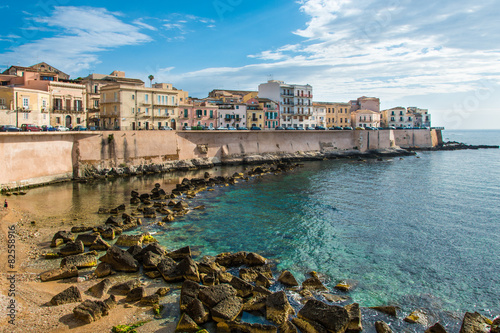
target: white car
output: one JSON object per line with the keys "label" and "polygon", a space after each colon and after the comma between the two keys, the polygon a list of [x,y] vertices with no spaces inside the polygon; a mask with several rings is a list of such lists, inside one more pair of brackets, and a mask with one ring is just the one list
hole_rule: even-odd
{"label": "white car", "polygon": [[173,130],[171,127],[167,126],[163,126],[158,129],[162,130]]}
{"label": "white car", "polygon": [[59,126],[55,126],[56,131],[69,131],[69,128],[66,127],[61,125],[57,125]]}
{"label": "white car", "polygon": [[221,126],[216,129],[218,130],[228,130],[228,128]]}

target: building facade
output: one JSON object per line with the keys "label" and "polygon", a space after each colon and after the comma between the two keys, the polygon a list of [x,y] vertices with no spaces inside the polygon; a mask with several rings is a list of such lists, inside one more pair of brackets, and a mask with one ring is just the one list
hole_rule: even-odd
{"label": "building facade", "polygon": [[266,120],[265,115],[265,111],[263,107],[257,98],[252,98],[246,102],[247,108],[247,115],[246,119],[247,119],[248,128],[254,127],[258,127],[262,129],[265,129]]}
{"label": "building facade", "polygon": [[319,102],[314,104],[316,108],[325,110],[325,127],[351,127],[351,109],[349,103],[329,102]]}
{"label": "building facade", "polygon": [[104,129],[124,130],[142,130],[157,129],[164,126],[169,126],[176,130],[179,114],[179,105],[186,105],[187,92],[173,88],[171,84],[160,83],[148,88],[142,84],[132,85],[134,84],[115,83],[101,87],[100,116],[102,125]]}
{"label": "building facade", "polygon": [[266,83],[259,85],[259,98],[266,98],[279,102],[279,113],[281,126],[304,127],[310,126],[314,122],[309,118],[313,117],[313,103],[312,105],[313,91],[312,86],[308,84],[304,85],[286,84],[282,81],[271,80]]}
{"label": "building facade", "polygon": [[0,124],[5,125],[13,125],[20,128],[22,124],[32,124],[39,126],[50,125],[50,112],[49,108],[50,102],[50,94],[45,91],[35,90],[18,87],[0,87]]}
{"label": "building facade", "polygon": [[242,103],[240,104],[218,104],[218,127],[223,127],[227,128],[234,127],[234,128],[247,127],[247,105]]}
{"label": "building facade", "polygon": [[416,107],[408,107],[406,110],[414,115],[414,127],[426,127],[430,128],[431,126],[431,116],[428,110],[429,109],[423,109]]}
{"label": "building facade", "polygon": [[380,112],[380,99],[375,97],[368,97],[364,96],[362,97],[361,97],[356,100],[352,100],[348,103],[351,105],[351,112],[357,111],[360,110],[369,110],[377,112]]}
{"label": "building facade", "polygon": [[407,109],[399,106],[400,107],[395,107],[381,112],[382,116],[382,127],[410,128],[414,126],[414,117],[412,113],[407,111]]}
{"label": "building facade", "polygon": [[381,113],[370,110],[358,110],[351,113],[351,122],[354,127],[364,127],[362,128],[370,127],[379,128],[381,124]]}
{"label": "building facade", "polygon": [[193,100],[187,103],[189,104],[183,106],[180,110],[180,114],[178,118],[179,123],[183,127],[191,126],[189,127],[197,126],[204,126],[211,129],[215,129],[217,127],[218,113],[218,108],[216,105],[203,101],[197,100]]}

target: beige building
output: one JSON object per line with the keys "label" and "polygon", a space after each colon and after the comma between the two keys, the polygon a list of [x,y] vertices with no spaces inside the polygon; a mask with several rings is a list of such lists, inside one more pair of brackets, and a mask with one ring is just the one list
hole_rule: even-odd
{"label": "beige building", "polygon": [[179,106],[187,104],[187,92],[175,88],[170,84],[163,83],[155,84],[150,88],[145,87],[143,83],[135,85],[120,83],[105,85],[101,89],[100,115],[102,127],[105,129],[138,130],[157,129],[164,126],[169,126],[176,129],[179,115]]}
{"label": "beige building", "polygon": [[351,107],[349,103],[331,102],[315,102],[314,104],[315,108],[324,108],[325,112],[325,123],[326,127],[351,127]]}
{"label": "beige building", "polygon": [[377,112],[380,112],[380,99],[375,97],[368,97],[364,96],[362,97],[361,97],[356,100],[352,100],[348,103],[351,105],[351,112],[353,112],[359,110],[369,110]]}
{"label": "beige building", "polygon": [[245,103],[249,100],[258,96],[258,91],[250,91],[232,90],[214,89],[209,93],[208,100],[215,102],[219,102],[223,104]]}
{"label": "beige building", "polygon": [[414,127],[431,127],[431,116],[428,110],[429,109],[423,109],[416,107],[408,107],[407,110],[413,114],[414,118]]}
{"label": "beige building", "polygon": [[253,126],[258,127],[265,130],[265,124],[266,119],[265,115],[265,111],[262,105],[256,97],[247,101],[246,106],[247,104],[247,112],[246,117],[248,130]]}
{"label": "beige building", "polygon": [[138,85],[144,85],[143,81],[138,79],[128,78],[125,77],[125,72],[119,71],[114,71],[108,75],[94,73],[78,81],[86,87],[87,113],[87,124],[90,126],[100,127],[99,119],[100,110],[101,88],[106,85],[115,83],[128,84],[135,86]]}
{"label": "beige building", "polygon": [[50,125],[49,107],[50,101],[50,95],[48,92],[17,87],[0,87],[0,125],[13,125],[20,128],[22,124],[33,124],[37,126]]}
{"label": "beige building", "polygon": [[44,62],[27,67],[17,66],[11,66],[2,73],[14,76],[23,77],[25,73],[29,72],[34,73],[40,73],[42,77],[48,78],[57,76],[58,79],[63,80],[69,80],[70,77],[71,76]]}
{"label": "beige building", "polygon": [[381,124],[381,113],[370,110],[358,110],[351,113],[351,124],[355,127],[361,127],[365,128],[368,127],[372,127],[379,128]]}
{"label": "beige building", "polygon": [[408,128],[414,127],[414,115],[405,108],[400,106],[389,109],[381,111],[382,117],[381,126],[384,127]]}

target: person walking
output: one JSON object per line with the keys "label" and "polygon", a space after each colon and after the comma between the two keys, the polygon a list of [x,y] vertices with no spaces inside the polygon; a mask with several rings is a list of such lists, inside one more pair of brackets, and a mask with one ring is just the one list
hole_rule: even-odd
{"label": "person walking", "polygon": [[8,203],[6,199],[5,198],[4,204],[4,208],[8,208]]}

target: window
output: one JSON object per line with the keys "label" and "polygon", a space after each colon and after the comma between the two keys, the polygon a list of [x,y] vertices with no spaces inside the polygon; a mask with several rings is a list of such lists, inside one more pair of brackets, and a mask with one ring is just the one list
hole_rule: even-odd
{"label": "window", "polygon": [[204,110],[204,116],[207,116],[207,110]]}
{"label": "window", "polygon": [[132,108],[132,114],[136,113],[135,112],[135,108]]}
{"label": "window", "polygon": [[146,108],[145,110],[145,114],[148,115],[149,115],[149,108]]}
{"label": "window", "polygon": [[[132,97],[132,101],[133,100],[135,99],[135,95],[133,93],[131,97]],[[140,126],[140,125],[139,124],[139,126]]]}
{"label": "window", "polygon": [[29,118],[29,113],[23,113],[23,119],[28,120]]}
{"label": "window", "polygon": [[213,118],[213,110],[210,110],[210,118]]}
{"label": "window", "polygon": [[158,104],[162,103],[161,102],[161,97],[163,97],[159,95],[157,96],[158,98]]}
{"label": "window", "polygon": [[43,114],[43,120],[46,120],[47,118],[47,116],[46,118],[47,114]]}
{"label": "window", "polygon": [[98,87],[98,85],[94,85],[94,93],[98,94],[97,93],[99,92]]}
{"label": "window", "polygon": [[147,103],[148,102],[148,98],[149,98],[148,94],[145,94],[145,102]]}
{"label": "window", "polygon": [[188,110],[186,109],[184,109],[184,118],[188,118]]}
{"label": "window", "polygon": [[116,97],[118,97],[117,92],[114,92],[114,99],[116,102],[118,98]]}
{"label": "window", "polygon": [[[141,111],[141,109],[139,107],[137,110],[137,113],[140,113]],[[139,126],[140,126],[140,125],[139,124]]]}
{"label": "window", "polygon": [[5,99],[4,98],[0,98],[0,105],[5,105]]}
{"label": "window", "polygon": [[81,123],[81,119],[79,118],[76,119],[77,124],[80,124]]}
{"label": "window", "polygon": [[114,106],[114,111],[116,114],[117,110],[117,106]]}
{"label": "window", "polygon": [[94,108],[98,109],[99,107],[99,100],[94,100]]}
{"label": "window", "polygon": [[175,98],[173,95],[171,99],[172,99],[172,105],[175,105]]}
{"label": "window", "polygon": [[28,109],[29,107],[29,98],[23,98],[23,107],[24,109]]}
{"label": "window", "polygon": [[56,117],[56,123],[59,124],[61,123],[61,118],[60,117]]}

